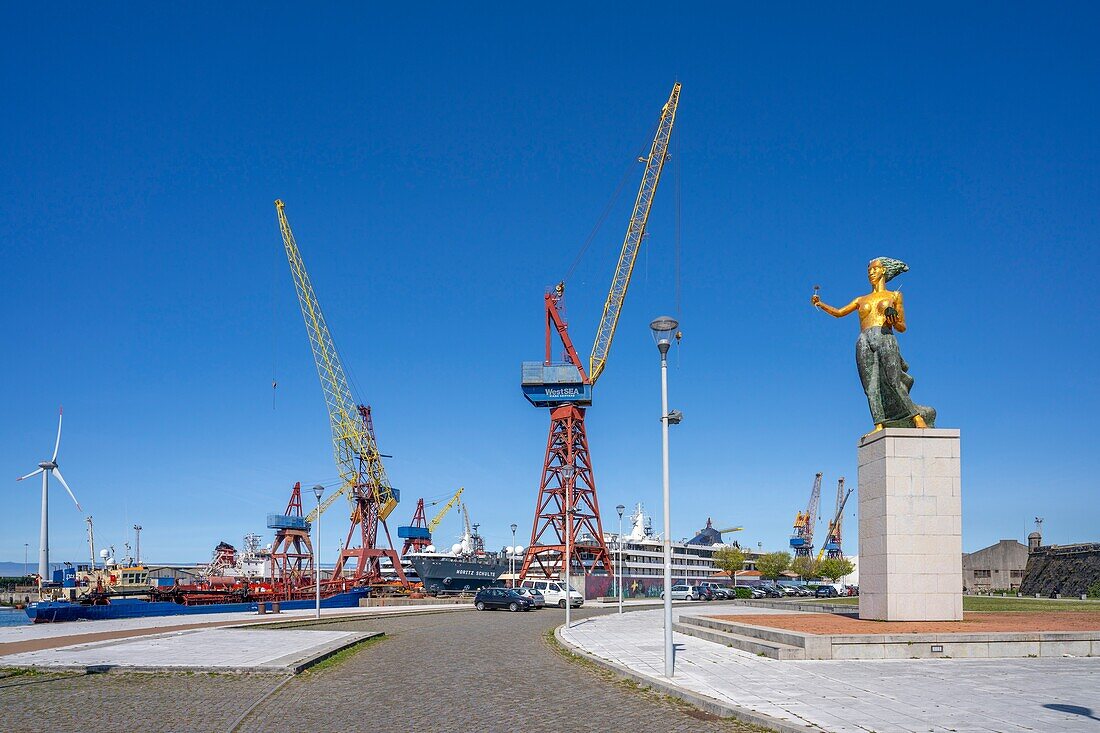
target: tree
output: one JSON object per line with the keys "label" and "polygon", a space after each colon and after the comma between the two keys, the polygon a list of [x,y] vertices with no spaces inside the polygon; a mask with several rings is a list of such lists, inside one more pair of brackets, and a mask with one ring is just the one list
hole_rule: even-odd
{"label": "tree", "polygon": [[830,579],[834,583],[838,583],[839,579],[850,574],[854,571],[854,566],[852,562],[845,558],[824,558],[818,565],[818,573],[823,577]]}
{"label": "tree", "polygon": [[760,555],[755,562],[756,568],[765,579],[773,580],[777,580],[783,572],[787,570],[791,562],[791,555],[787,552],[773,552]]}
{"label": "tree", "polygon": [[713,558],[715,566],[729,574],[732,580],[736,580],[735,573],[744,569],[745,555],[744,551],[737,547],[727,546],[715,551]]}
{"label": "tree", "polygon": [[790,562],[790,569],[800,575],[804,580],[807,579],[818,577],[819,573],[815,559],[809,556],[797,556]]}

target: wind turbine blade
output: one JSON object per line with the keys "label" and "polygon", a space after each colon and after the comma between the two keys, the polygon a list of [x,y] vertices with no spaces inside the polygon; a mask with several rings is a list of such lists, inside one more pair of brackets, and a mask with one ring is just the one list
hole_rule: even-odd
{"label": "wind turbine blade", "polygon": [[82,512],[82,507],[58,469],[54,468],[52,471],[53,475],[58,479],[65,488],[76,505],[78,510]]}
{"label": "wind turbine blade", "polygon": [[36,475],[40,473],[45,470],[42,468],[40,468],[28,474],[18,478],[17,481],[21,481]]}
{"label": "wind turbine blade", "polygon": [[55,443],[55,447],[51,461],[56,461],[59,449],[62,425],[62,408],[59,407],[59,417],[58,430],[56,439]]}

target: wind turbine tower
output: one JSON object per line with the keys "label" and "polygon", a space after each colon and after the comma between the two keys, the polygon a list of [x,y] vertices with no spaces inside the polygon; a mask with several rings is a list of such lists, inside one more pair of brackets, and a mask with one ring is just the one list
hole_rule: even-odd
{"label": "wind turbine tower", "polygon": [[51,459],[38,463],[38,469],[17,479],[21,481],[42,473],[40,538],[38,574],[41,581],[49,581],[48,505],[48,479],[51,474],[62,484],[76,505],[77,509],[82,512],[81,506],[59,470],[57,460],[61,435],[62,421],[62,412],[59,408],[58,430],[53,453]]}

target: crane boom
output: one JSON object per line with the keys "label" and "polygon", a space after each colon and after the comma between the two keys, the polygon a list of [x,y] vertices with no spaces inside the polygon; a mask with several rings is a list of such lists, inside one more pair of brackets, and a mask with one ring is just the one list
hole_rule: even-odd
{"label": "crane boom", "polygon": [[604,369],[638,253],[645,231],[653,200],[668,153],[668,147],[677,109],[681,84],[676,82],[662,112],[648,157],[643,159],[646,165],[627,230],[591,353],[589,365],[589,381],[594,385]]}
{"label": "crane boom", "polygon": [[378,507],[378,518],[384,520],[397,505],[397,499],[388,479],[374,438],[363,419],[349,388],[345,372],[285,214],[284,203],[278,199],[275,204],[282,237],[328,411],[336,464],[342,481],[340,488],[329,496],[321,507],[309,513],[308,520],[312,522],[340,496],[351,497],[353,490],[366,487]]}
{"label": "crane boom", "polygon": [[429,523],[428,526],[429,533],[433,533],[443,518],[458,502],[461,496],[464,491],[464,487],[460,487],[454,495],[441,509]]}

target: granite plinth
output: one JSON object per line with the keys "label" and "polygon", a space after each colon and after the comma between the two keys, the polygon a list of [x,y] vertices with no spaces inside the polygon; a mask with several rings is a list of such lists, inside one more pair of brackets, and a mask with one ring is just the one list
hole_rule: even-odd
{"label": "granite plinth", "polygon": [[962,621],[962,575],[960,430],[951,429],[888,428],[862,436],[858,448],[858,475],[860,618],[887,621]]}

